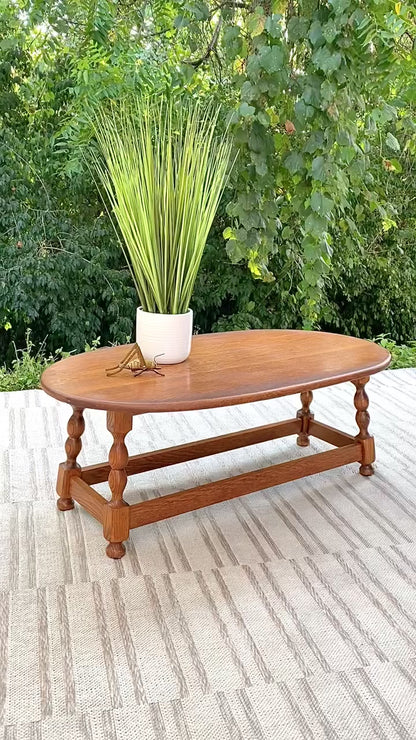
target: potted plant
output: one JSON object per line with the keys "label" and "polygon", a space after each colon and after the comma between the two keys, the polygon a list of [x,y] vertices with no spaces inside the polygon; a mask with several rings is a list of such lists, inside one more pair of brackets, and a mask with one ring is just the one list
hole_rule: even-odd
{"label": "potted plant", "polygon": [[229,171],[231,143],[227,134],[216,136],[219,111],[212,107],[204,108],[197,102],[175,104],[169,100],[139,99],[132,103],[113,104],[110,111],[99,111],[94,118],[93,127],[98,149],[94,155],[95,168],[121,235],[121,243],[132,274],[139,299],[136,326],[136,339],[147,361],[158,355],[158,363],[172,364],[184,361],[190,353],[193,317],[190,301],[205,245]]}

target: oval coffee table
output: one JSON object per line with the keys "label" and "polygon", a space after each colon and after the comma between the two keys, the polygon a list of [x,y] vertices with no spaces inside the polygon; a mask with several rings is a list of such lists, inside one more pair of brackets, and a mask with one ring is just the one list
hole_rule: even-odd
{"label": "oval coffee table", "polygon": [[[329,333],[282,330],[258,330],[194,336],[190,358],[181,364],[162,366],[163,377],[149,371],[136,378],[126,369],[114,376],[107,377],[105,370],[122,362],[130,346],[106,348],[61,360],[43,372],[41,386],[49,395],[72,406],[73,412],[68,423],[68,438],[65,446],[67,460],[59,466],[57,486],[58,508],[63,511],[73,508],[75,500],[103,524],[104,536],[109,542],[106,552],[109,557],[120,558],[125,554],[124,540],[128,539],[130,529],[352,462],[360,462],[360,474],[367,476],[373,473],[374,441],[369,431],[368,397],[364,388],[370,375],[387,368],[391,358],[386,350],[369,341]],[[124,438],[132,428],[132,417],[139,414],[203,409],[257,401],[288,395],[300,392],[302,406],[294,419],[129,457]],[[129,506],[123,499],[126,476],[290,435],[297,435],[297,445],[307,446],[311,434],[332,445],[335,449],[282,463]],[[312,390],[351,380],[356,388],[354,399],[359,433],[354,437],[315,420],[310,410]],[[107,426],[113,437],[108,462],[81,468],[77,462],[84,426],[83,412],[85,408],[107,410]],[[109,502],[90,486],[108,480],[112,495]]]}

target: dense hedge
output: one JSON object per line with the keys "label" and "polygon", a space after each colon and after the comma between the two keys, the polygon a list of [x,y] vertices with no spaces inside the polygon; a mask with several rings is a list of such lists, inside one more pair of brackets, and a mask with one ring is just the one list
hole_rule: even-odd
{"label": "dense hedge", "polygon": [[234,173],[209,238],[193,300],[196,329],[201,332],[260,327],[315,327],[367,337],[387,334],[400,343],[415,339],[416,274],[416,115],[416,64],[413,52],[415,19],[411,6],[380,0],[344,0],[281,2],[160,2],[147,6],[144,16],[137,3],[26,1],[1,7],[0,16],[0,365],[14,358],[14,346],[23,347],[28,326],[35,346],[45,341],[45,352],[79,350],[99,336],[101,343],[122,342],[133,333],[136,296],[114,232],[82,156],[89,140],[88,107],[143,89],[211,98],[223,106],[238,156]]}

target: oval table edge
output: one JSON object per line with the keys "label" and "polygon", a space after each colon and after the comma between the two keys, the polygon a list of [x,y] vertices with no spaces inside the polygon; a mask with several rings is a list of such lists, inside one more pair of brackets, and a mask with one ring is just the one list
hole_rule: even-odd
{"label": "oval table edge", "polygon": [[386,350],[386,357],[376,365],[336,376],[332,376],[330,379],[314,380],[291,386],[286,386],[282,389],[272,389],[233,396],[219,397],[185,401],[170,401],[146,403],[138,403],[110,401],[106,402],[97,401],[93,398],[87,399],[73,395],[69,396],[63,393],[53,392],[44,384],[43,379],[49,368],[44,371],[41,377],[40,388],[46,393],[57,400],[68,404],[75,408],[121,412],[133,415],[138,415],[148,413],[158,413],[175,412],[214,408],[236,405],[279,398],[309,390],[311,391],[345,382],[349,382],[376,374],[386,369],[391,363],[391,354]]}

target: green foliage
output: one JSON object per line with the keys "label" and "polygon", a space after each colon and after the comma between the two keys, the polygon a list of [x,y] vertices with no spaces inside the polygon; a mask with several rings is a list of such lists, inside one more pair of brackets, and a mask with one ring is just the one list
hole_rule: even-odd
{"label": "green foliage", "polygon": [[24,346],[26,329],[31,326],[33,341],[38,345],[46,338],[46,350],[52,351],[58,346],[80,350],[98,334],[104,342],[125,340],[131,333],[136,300],[128,271],[124,266],[112,228],[97,202],[89,202],[89,189],[75,188],[69,193],[65,182],[55,170],[57,153],[39,135],[30,142],[20,140],[7,129],[0,133],[0,356],[9,362],[14,355],[12,340],[19,346]]}
{"label": "green foliage", "polygon": [[[385,198],[386,206],[381,211],[370,202],[368,211],[364,208],[362,200],[356,196],[354,211],[358,234],[353,239],[350,225],[346,219],[341,219],[334,231],[335,247],[331,271],[326,281],[325,302],[322,312],[321,324],[323,328],[361,336],[374,336],[385,333],[390,335],[398,342],[407,342],[415,337],[416,275],[416,203],[414,195],[416,188],[416,171],[414,155],[411,150],[413,122],[402,118],[392,130],[400,143],[401,151],[395,163],[389,157],[386,144],[368,160],[372,176],[371,199]],[[383,160],[383,168],[377,168],[377,159]]]}
{"label": "green foliage", "polygon": [[411,342],[409,345],[398,344],[393,340],[385,335],[383,335],[376,338],[376,341],[382,346],[389,351],[392,357],[392,361],[389,369],[407,368],[410,367],[416,367],[416,341]]}
{"label": "green foliage", "polygon": [[[363,244],[356,217],[356,204],[359,199],[365,212],[377,212],[380,223],[390,218],[389,205],[382,193],[372,189],[373,178],[369,171],[371,155],[379,149],[379,131],[408,114],[402,97],[413,99],[416,79],[416,66],[410,52],[414,33],[413,16],[409,6],[375,0],[364,5],[357,0],[334,0],[328,4],[306,2],[282,3],[286,12],[275,13],[272,3],[242,12],[234,18],[237,45],[233,36],[232,55],[235,73],[231,81],[240,91],[241,104],[234,117],[236,143],[245,175],[238,171],[235,177],[236,198],[227,207],[235,225],[226,247],[233,262],[246,261],[254,276],[269,281],[280,277],[270,269],[272,256],[279,252],[296,251],[302,264],[303,276],[298,285],[305,327],[309,327],[321,317],[325,291],[335,245],[334,234],[340,221],[346,223],[356,250]],[[385,146],[397,154],[401,146],[391,130],[385,132]],[[380,155],[376,167],[383,167]],[[406,143],[414,141],[414,134]]]}
{"label": "green foliage", "polygon": [[[31,330],[27,329],[25,337],[25,345],[19,350],[13,342],[14,353],[14,357],[10,363],[10,367],[0,366],[0,392],[35,389],[40,387],[40,379],[43,372],[47,367],[61,359],[68,357],[71,353],[59,349],[49,355],[46,350],[45,342],[43,342],[36,348],[31,335]],[[83,347],[85,352],[97,350],[100,346],[101,338],[99,337]]]}
{"label": "green foliage", "polygon": [[14,357],[13,341],[22,348],[29,325],[36,346],[46,338],[47,354],[57,347],[80,350],[100,334],[103,343],[125,340],[132,331],[136,301],[133,283],[120,255],[117,239],[85,165],[84,151],[91,138],[90,113],[99,105],[140,92],[165,92],[222,106],[238,158],[222,210],[214,222],[192,302],[200,331],[263,326],[312,326],[364,336],[388,334],[401,345],[414,339],[416,294],[416,179],[414,169],[416,149],[415,15],[413,5],[382,0],[273,0],[267,3],[202,0],[145,3],[103,0],[21,0],[17,3],[0,3],[0,358],[10,364]]}
{"label": "green foliage", "polygon": [[15,355],[11,365],[11,370],[4,366],[0,366],[0,392],[5,391],[27,390],[39,387],[41,375],[46,368],[54,362],[68,355],[59,350],[52,355],[48,355],[43,344],[36,349],[31,338],[30,330],[27,330],[25,339],[26,343],[24,348],[19,350],[14,344]]}
{"label": "green foliage", "polygon": [[275,282],[269,284],[261,281],[255,281],[244,265],[232,265],[228,259],[221,236],[227,218],[224,208],[220,208],[215,226],[211,231],[203,257],[192,301],[195,327],[199,333],[205,332],[265,328],[301,328],[301,317],[297,303],[296,286],[299,277],[296,262],[290,265],[277,254],[273,261],[273,267],[280,276],[279,283]]}

